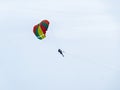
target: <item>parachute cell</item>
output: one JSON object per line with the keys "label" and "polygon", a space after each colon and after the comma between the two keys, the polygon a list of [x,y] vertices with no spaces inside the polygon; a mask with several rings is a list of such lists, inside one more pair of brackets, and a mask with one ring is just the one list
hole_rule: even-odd
{"label": "parachute cell", "polygon": [[46,32],[49,26],[49,21],[48,20],[44,20],[42,21],[38,24],[33,27],[33,32],[37,38],[41,40],[45,38],[46,36]]}

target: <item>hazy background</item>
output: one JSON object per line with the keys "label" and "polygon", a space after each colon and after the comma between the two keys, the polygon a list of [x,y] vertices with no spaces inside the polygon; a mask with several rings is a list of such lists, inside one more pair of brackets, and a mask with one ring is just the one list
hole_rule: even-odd
{"label": "hazy background", "polygon": [[[14,0],[0,0],[0,90],[120,90],[120,4],[120,0],[59,0],[61,1],[53,0],[18,0],[20,1]],[[32,30],[34,25],[38,23],[43,19],[47,19],[51,22],[47,32],[47,38],[41,41],[36,38]],[[63,58],[57,51],[58,47],[65,51],[65,57]]]}

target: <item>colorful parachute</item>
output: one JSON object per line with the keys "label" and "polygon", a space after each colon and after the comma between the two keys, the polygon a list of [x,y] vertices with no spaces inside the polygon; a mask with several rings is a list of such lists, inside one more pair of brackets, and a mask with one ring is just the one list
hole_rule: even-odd
{"label": "colorful parachute", "polygon": [[47,20],[42,20],[41,22],[33,27],[33,32],[37,38],[41,40],[45,38],[46,36],[46,32],[48,28],[49,24],[49,21]]}

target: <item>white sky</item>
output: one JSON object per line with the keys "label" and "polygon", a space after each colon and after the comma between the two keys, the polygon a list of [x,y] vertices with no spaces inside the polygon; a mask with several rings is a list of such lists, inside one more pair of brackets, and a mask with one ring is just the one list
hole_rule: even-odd
{"label": "white sky", "polygon": [[[120,55],[120,11],[119,0],[59,0],[61,1],[53,0],[30,0],[32,1],[26,0],[27,1],[21,0],[20,1],[14,0],[4,0],[0,2],[0,54],[0,90],[120,90]],[[34,35],[32,30],[34,25],[38,23],[43,19],[47,19],[51,22],[47,34],[47,38],[41,41],[37,39]],[[58,47],[64,50],[65,58],[61,57],[57,51]]]}

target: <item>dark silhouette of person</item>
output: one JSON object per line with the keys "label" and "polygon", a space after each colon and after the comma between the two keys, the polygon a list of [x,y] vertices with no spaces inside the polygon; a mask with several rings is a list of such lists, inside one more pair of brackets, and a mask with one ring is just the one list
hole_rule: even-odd
{"label": "dark silhouette of person", "polygon": [[61,49],[58,49],[58,51],[64,58],[63,51]]}

